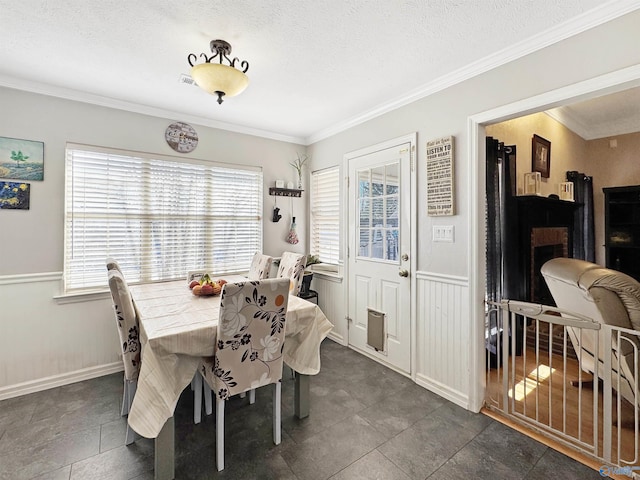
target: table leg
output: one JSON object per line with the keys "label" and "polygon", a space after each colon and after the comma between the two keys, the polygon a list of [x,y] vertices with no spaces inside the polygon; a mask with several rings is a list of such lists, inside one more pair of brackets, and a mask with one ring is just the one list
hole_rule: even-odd
{"label": "table leg", "polygon": [[173,480],[175,477],[175,433],[174,418],[172,415],[166,422],[162,428],[158,436],[155,440],[155,472],[154,476],[155,480]]}
{"label": "table leg", "polygon": [[310,408],[310,376],[301,374],[296,372],[295,376],[294,399],[294,409],[296,417],[302,419],[309,416]]}

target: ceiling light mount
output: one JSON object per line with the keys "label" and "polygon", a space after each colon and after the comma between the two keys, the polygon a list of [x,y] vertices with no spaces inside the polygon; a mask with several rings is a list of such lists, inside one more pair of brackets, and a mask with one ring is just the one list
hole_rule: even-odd
{"label": "ceiling light mount", "polygon": [[246,60],[241,61],[236,57],[230,58],[232,48],[228,42],[219,39],[210,41],[210,47],[213,54],[209,57],[205,52],[199,55],[205,62],[196,65],[199,56],[191,52],[188,56],[188,61],[192,68],[191,75],[198,86],[211,94],[217,95],[219,105],[223,102],[222,96],[235,96],[245,90],[249,82],[248,77],[245,75],[250,65]]}

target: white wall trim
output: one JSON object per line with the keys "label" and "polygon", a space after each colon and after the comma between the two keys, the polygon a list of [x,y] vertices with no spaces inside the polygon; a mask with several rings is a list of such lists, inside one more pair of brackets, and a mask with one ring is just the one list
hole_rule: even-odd
{"label": "white wall trim", "polygon": [[335,332],[335,330],[333,330],[328,334],[327,338],[343,346],[347,346],[346,339],[341,335]]}
{"label": "white wall trim", "polygon": [[458,276],[447,274],[425,271],[416,271],[416,279],[425,280],[435,281],[441,283],[451,284],[465,287],[469,287],[469,279],[466,277]]}
{"label": "white wall trim", "polygon": [[639,0],[622,0],[620,1],[611,1],[551,28],[525,40],[516,43],[502,50],[463,67],[439,78],[408,93],[344,121],[335,123],[330,127],[310,135],[305,142],[309,145],[334,135],[408,104],[409,104],[515,60],[636,10],[640,8]]}
{"label": "white wall trim", "polygon": [[465,409],[469,409],[469,398],[463,393],[453,389],[427,376],[421,374],[417,374],[415,380],[417,384],[433,392]]}
{"label": "white wall trim", "polygon": [[9,275],[4,275],[0,276],[0,285],[9,285],[25,283],[60,281],[62,278],[63,272],[44,272],[42,273],[21,274]]}
{"label": "white wall trim", "polygon": [[620,91],[640,85],[640,64],[638,64],[535,96],[474,115],[468,118],[468,162],[469,166],[467,183],[470,194],[468,198],[470,243],[469,266],[469,313],[471,320],[469,369],[470,375],[469,405],[471,410],[478,411],[483,406],[485,385],[484,356],[484,303],[486,266],[485,261],[485,210],[485,172],[486,154],[484,125],[502,121],[560,106],[570,103]]}
{"label": "white wall trim", "polygon": [[0,400],[8,399],[57,387],[99,377],[110,374],[119,372],[125,370],[122,361],[114,363],[91,367],[75,371],[43,378],[18,384],[0,388]]}

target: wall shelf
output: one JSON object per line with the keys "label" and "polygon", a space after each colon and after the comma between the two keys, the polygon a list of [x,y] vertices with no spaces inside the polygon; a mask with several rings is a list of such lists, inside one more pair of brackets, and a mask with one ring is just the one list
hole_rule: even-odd
{"label": "wall shelf", "polygon": [[269,195],[275,196],[296,197],[301,197],[303,190],[299,189],[291,189],[283,188],[269,187]]}

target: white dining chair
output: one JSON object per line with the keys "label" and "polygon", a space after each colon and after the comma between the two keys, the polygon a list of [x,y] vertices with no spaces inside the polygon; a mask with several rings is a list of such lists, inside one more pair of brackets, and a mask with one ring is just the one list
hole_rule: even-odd
{"label": "white dining chair", "polygon": [[269,278],[271,266],[273,259],[271,256],[266,255],[256,252],[253,257],[249,272],[247,276],[249,279],[256,280],[261,280]]}
{"label": "white dining chair", "polygon": [[306,254],[299,254],[291,252],[284,252],[280,260],[277,276],[279,278],[290,278],[290,293],[294,295],[298,295],[300,290],[302,278],[306,264]]}
{"label": "white dining chair", "polygon": [[[139,337],[139,323],[128,286],[120,270],[112,267],[108,272],[108,282],[112,298],[124,366],[124,388],[121,415],[128,415],[137,387],[137,382],[141,364],[141,347]],[[135,441],[137,434],[127,425],[125,440],[125,445],[129,445]]]}
{"label": "white dining chair", "polygon": [[[267,385],[273,384],[273,441],[277,446],[281,441],[281,382],[283,366],[282,352],[285,335],[285,325],[289,294],[289,280],[284,278],[226,284],[222,291],[214,357],[203,359],[201,370],[206,381],[215,393],[216,399],[216,459],[218,472],[224,469],[224,413],[225,401],[234,395],[253,391],[257,388]],[[255,400],[254,394],[250,393],[251,403]]]}
{"label": "white dining chair", "polygon": [[[131,354],[126,359],[123,352],[123,360],[125,365],[124,388],[121,413],[122,416],[128,415],[137,387],[137,380],[141,363],[141,346],[138,339],[139,325],[138,320],[139,316],[136,306],[125,279],[118,261],[111,257],[107,257],[105,261],[108,273],[112,271],[118,271],[120,278],[112,280],[117,288],[126,288],[127,295],[132,305],[133,313],[130,317],[123,318],[129,326],[125,330],[130,331],[135,328],[136,343],[126,346],[129,350],[136,349],[137,355],[135,359],[131,359]],[[192,390],[194,390],[194,424],[200,424],[202,415],[202,392],[204,394],[206,414],[212,414],[212,396],[210,388],[203,383],[201,373],[196,372],[192,381]],[[127,426],[127,433],[125,441],[126,445],[132,443],[136,437],[131,429]],[[132,335],[122,331],[118,324],[118,331],[123,349],[125,348],[125,336]],[[110,274],[109,281],[114,307],[118,305],[111,286],[112,282]],[[125,312],[128,304],[126,299],[118,293],[118,300],[125,305]],[[128,337],[129,342],[134,341]],[[124,286],[119,286],[121,281]],[[118,318],[118,312],[115,317]]]}

